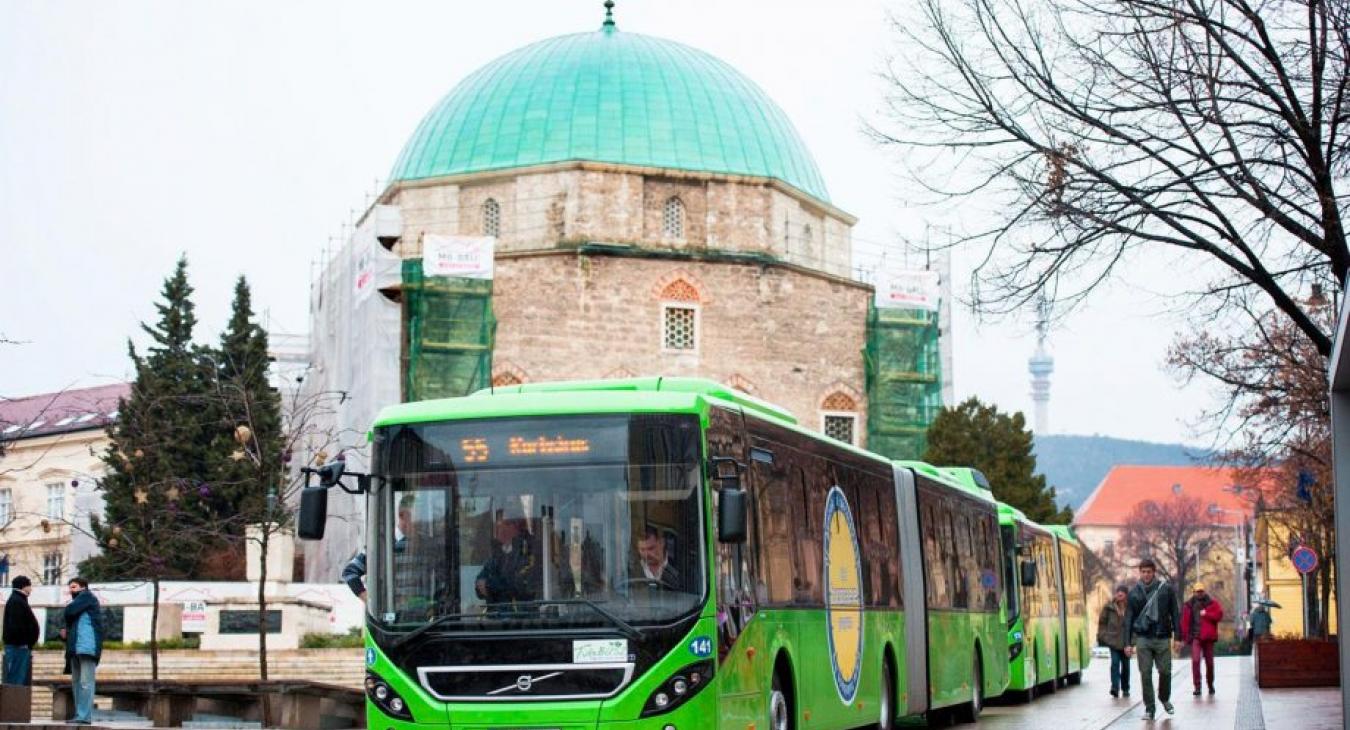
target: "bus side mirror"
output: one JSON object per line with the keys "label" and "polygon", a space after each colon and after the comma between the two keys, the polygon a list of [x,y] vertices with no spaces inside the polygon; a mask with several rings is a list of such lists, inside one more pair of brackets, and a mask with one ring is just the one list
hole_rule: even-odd
{"label": "bus side mirror", "polygon": [[724,543],[742,543],[746,540],[747,524],[746,492],[739,486],[738,480],[727,480],[719,493],[718,510],[718,540]]}
{"label": "bus side mirror", "polygon": [[328,486],[306,487],[301,490],[300,508],[298,520],[298,534],[301,539],[312,540],[318,540],[323,538],[325,530],[326,520]]}
{"label": "bus side mirror", "polygon": [[1023,561],[1021,564],[1021,585],[1025,587],[1034,587],[1037,582],[1037,565],[1035,561]]}

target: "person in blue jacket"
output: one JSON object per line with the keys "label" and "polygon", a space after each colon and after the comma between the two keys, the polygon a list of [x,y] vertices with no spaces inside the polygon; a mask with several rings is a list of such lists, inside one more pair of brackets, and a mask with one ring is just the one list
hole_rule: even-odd
{"label": "person in blue jacket", "polygon": [[67,585],[72,600],[65,606],[63,615],[65,627],[60,631],[65,644],[66,672],[72,675],[72,685],[75,707],[75,715],[71,723],[91,725],[95,687],[95,672],[101,657],[104,629],[100,605],[97,599],[89,589],[88,581],[81,577],[74,577]]}

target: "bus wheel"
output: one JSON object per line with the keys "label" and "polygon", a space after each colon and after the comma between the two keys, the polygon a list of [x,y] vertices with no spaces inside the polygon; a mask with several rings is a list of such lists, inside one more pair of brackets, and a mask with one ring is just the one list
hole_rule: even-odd
{"label": "bus wheel", "polygon": [[972,681],[972,688],[971,699],[968,707],[963,714],[965,715],[964,720],[972,723],[977,722],[984,706],[983,681],[981,657],[978,648],[974,653],[971,675]]}
{"label": "bus wheel", "polygon": [[793,726],[793,709],[784,688],[785,682],[780,672],[774,672],[769,703],[770,726],[771,730],[790,730]]}
{"label": "bus wheel", "polygon": [[1082,671],[1070,673],[1066,679],[1068,685],[1075,686],[1081,685],[1082,679]]}
{"label": "bus wheel", "polygon": [[878,730],[894,730],[896,713],[895,702],[895,691],[894,680],[890,661],[884,659],[881,676],[880,714],[877,726]]}

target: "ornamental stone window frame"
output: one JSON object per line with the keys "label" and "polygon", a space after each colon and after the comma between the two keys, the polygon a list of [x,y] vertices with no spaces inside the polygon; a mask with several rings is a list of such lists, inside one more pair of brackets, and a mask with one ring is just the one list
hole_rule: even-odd
{"label": "ornamental stone window frame", "polygon": [[[706,301],[702,288],[695,279],[683,272],[674,272],[660,280],[654,289],[660,303],[658,329],[660,350],[661,354],[697,356],[700,351],[702,308]],[[690,347],[670,347],[671,328],[675,311],[690,311]]]}

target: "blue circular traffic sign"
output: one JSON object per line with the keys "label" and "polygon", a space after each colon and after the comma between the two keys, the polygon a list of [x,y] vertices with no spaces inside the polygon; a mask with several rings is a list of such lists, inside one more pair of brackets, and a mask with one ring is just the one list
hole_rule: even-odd
{"label": "blue circular traffic sign", "polygon": [[1291,560],[1296,570],[1301,574],[1307,574],[1312,572],[1318,568],[1319,560],[1317,553],[1312,549],[1306,546],[1301,546],[1294,550],[1291,556]]}

